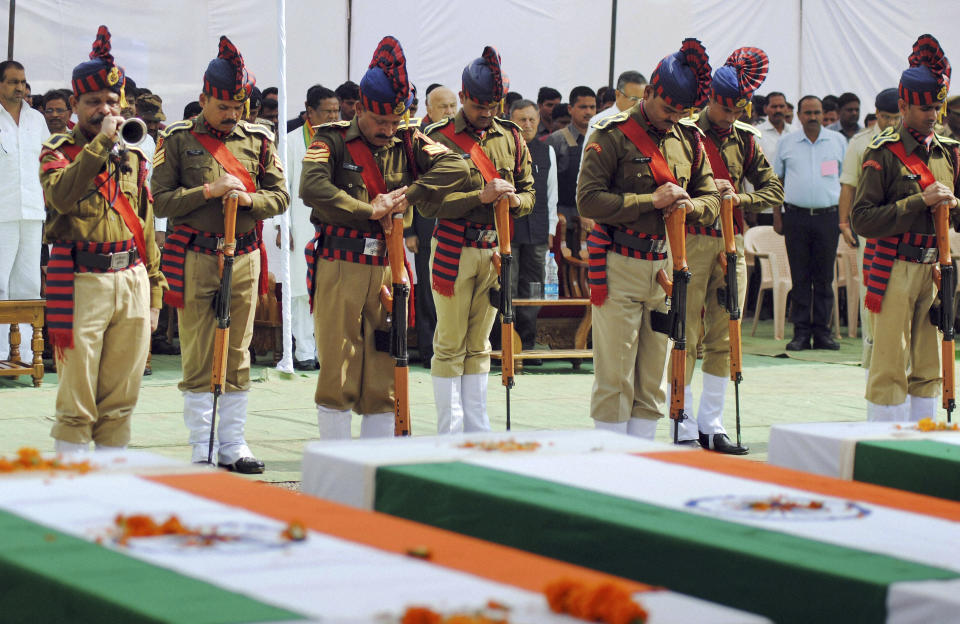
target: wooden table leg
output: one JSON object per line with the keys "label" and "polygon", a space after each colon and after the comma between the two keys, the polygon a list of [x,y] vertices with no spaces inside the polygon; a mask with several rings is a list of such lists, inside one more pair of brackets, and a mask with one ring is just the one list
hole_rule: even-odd
{"label": "wooden table leg", "polygon": [[33,371],[32,375],[34,387],[40,387],[44,373],[44,368],[42,356],[44,346],[43,339],[43,319],[41,314],[40,319],[36,320],[32,323],[32,341],[33,361],[32,363]]}
{"label": "wooden table leg", "polygon": [[9,354],[8,358],[10,361],[19,362],[20,360],[20,350],[21,336],[19,327],[19,323],[14,322],[10,324],[9,339]]}

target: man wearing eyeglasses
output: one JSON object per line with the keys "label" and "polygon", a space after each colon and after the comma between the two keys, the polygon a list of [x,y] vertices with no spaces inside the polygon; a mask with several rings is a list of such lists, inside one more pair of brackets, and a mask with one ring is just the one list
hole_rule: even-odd
{"label": "man wearing eyeglasses", "polygon": [[591,129],[597,121],[620,113],[631,108],[642,99],[647,80],[640,72],[629,70],[619,74],[615,91],[616,97],[616,104],[596,114],[590,120],[589,125]]}
{"label": "man wearing eyeglasses", "polygon": [[[42,229],[45,215],[43,197],[37,170],[42,143],[48,134],[44,116],[23,102],[27,91],[24,66],[15,60],[0,62],[0,192],[4,199],[0,206],[0,300],[17,299],[35,299],[40,297],[40,262]],[[29,323],[20,325],[21,344],[19,361],[32,363],[33,355],[30,343],[31,327]],[[0,330],[0,359],[8,359],[8,328],[5,324]]]}
{"label": "man wearing eyeglasses", "polygon": [[62,133],[70,131],[70,123],[71,109],[68,103],[68,95],[59,89],[53,89],[44,94],[43,99],[43,114],[50,134]]}

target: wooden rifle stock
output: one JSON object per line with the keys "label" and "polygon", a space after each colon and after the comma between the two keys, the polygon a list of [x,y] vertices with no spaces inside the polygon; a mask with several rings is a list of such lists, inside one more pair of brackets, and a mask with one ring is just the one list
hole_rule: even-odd
{"label": "wooden rifle stock", "polygon": [[720,219],[725,251],[720,254],[719,260],[725,272],[725,286],[722,293],[721,301],[729,315],[728,333],[729,337],[730,379],[734,382],[736,415],[736,446],[741,447],[741,436],[739,386],[742,379],[741,315],[737,274],[737,254],[734,225],[734,196],[725,194],[721,199]]}
{"label": "wooden rifle stock", "polygon": [[236,247],[235,237],[238,197],[237,192],[230,192],[224,203],[224,232],[222,253],[218,254],[220,286],[215,296],[214,304],[216,324],[211,377],[211,390],[213,394],[213,408],[211,418],[211,426],[208,449],[208,463],[213,464],[213,452],[217,402],[222,392],[225,379],[230,339],[230,303],[232,291],[232,272]]}
{"label": "wooden rifle stock", "polygon": [[952,412],[955,407],[955,350],[954,343],[955,333],[954,328],[955,316],[954,299],[957,286],[957,276],[952,261],[949,240],[949,217],[950,203],[941,201],[935,208],[935,227],[938,251],[939,286],[941,299],[938,326],[943,335],[942,344],[942,373],[943,379],[942,404],[947,413],[947,421],[951,421]]}
{"label": "wooden rifle stock", "polygon": [[392,319],[391,330],[391,355],[395,360],[394,376],[395,388],[395,436],[411,436],[410,410],[409,401],[407,330],[407,309],[409,298],[411,281],[406,271],[405,256],[403,242],[403,213],[394,213],[391,232],[386,235],[388,259],[392,278],[392,296],[383,297],[385,293],[381,292],[381,298],[391,310]]}
{"label": "wooden rifle stock", "polygon": [[499,252],[499,266],[501,294],[501,359],[502,383],[506,388],[507,411],[506,416],[506,427],[509,431],[511,426],[510,415],[510,390],[514,385],[514,347],[513,340],[514,328],[512,293],[512,263],[511,234],[509,208],[509,199],[505,196],[499,199],[495,205],[495,225],[497,233]]}
{"label": "wooden rifle stock", "polygon": [[670,368],[671,381],[670,396],[670,416],[674,421],[674,438],[677,442],[679,422],[685,418],[684,394],[686,353],[685,322],[687,285],[690,279],[690,272],[687,264],[685,247],[686,233],[685,221],[686,219],[685,204],[681,204],[665,218],[667,237],[671,252],[673,265],[673,279],[668,290],[661,282],[671,299],[671,313],[672,319],[670,337],[674,342]]}

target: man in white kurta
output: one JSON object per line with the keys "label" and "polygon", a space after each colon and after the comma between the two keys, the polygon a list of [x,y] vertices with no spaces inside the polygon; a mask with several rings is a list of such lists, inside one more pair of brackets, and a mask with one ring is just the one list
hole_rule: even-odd
{"label": "man in white kurta", "polygon": [[290,280],[292,331],[296,344],[294,352],[295,367],[302,370],[316,370],[317,360],[313,321],[309,306],[309,295],[306,282],[307,271],[304,248],[314,235],[314,228],[310,221],[311,209],[304,204],[299,195],[302,160],[313,137],[314,128],[321,124],[338,120],[339,105],[335,92],[319,85],[315,85],[308,90],[305,105],[308,120],[303,126],[287,134],[286,145],[288,171],[286,179],[291,199],[289,215],[291,236],[290,259]]}

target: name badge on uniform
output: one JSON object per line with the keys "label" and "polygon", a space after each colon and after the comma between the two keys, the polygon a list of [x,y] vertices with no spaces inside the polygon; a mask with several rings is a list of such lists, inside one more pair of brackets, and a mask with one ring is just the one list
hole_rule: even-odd
{"label": "name badge on uniform", "polygon": [[920,179],[920,175],[910,173],[912,174],[906,174],[904,175],[904,179],[908,181],[916,181]]}
{"label": "name badge on uniform", "polygon": [[634,157],[631,162],[645,164],[650,162],[651,158],[649,157],[644,156],[640,157]]}
{"label": "name badge on uniform", "polygon": [[363,167],[352,163],[344,162],[342,165],[343,168],[350,171],[359,172],[363,172]]}
{"label": "name badge on uniform", "polygon": [[187,150],[186,151],[186,155],[189,156],[197,156],[201,155],[206,151],[202,149],[189,149]]}

